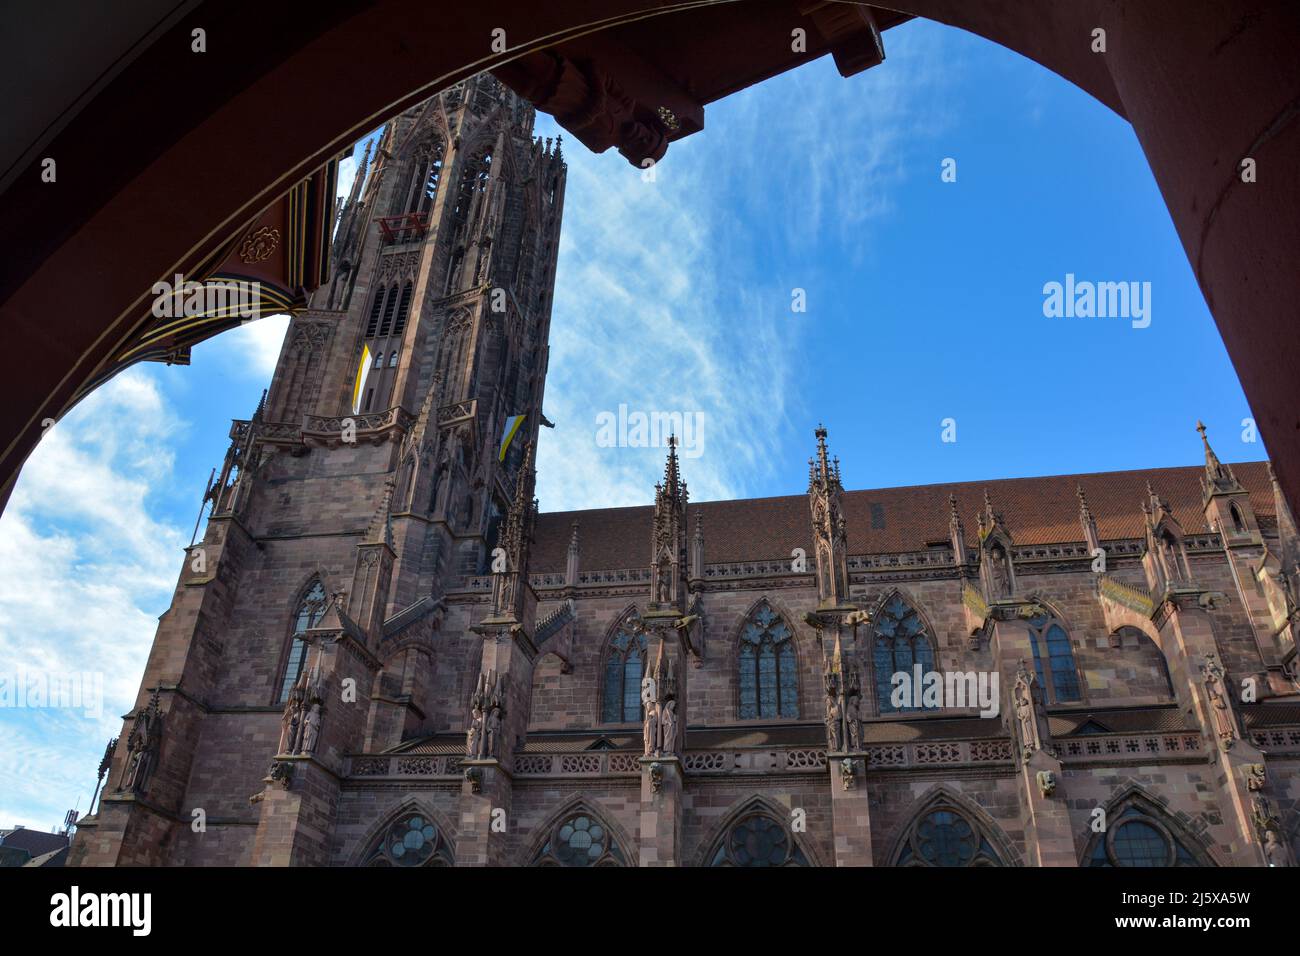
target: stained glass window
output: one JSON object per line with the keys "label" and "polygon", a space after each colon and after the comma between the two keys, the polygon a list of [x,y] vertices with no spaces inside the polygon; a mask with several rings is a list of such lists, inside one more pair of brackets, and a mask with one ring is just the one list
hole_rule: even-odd
{"label": "stained glass window", "polygon": [[372,851],[364,866],[398,866],[405,867],[428,866],[452,866],[452,853],[439,828],[428,817],[418,813],[413,813],[404,816],[389,826]]}
{"label": "stained glass window", "polygon": [[911,826],[895,864],[901,866],[952,867],[985,866],[1003,866],[1003,861],[989,840],[975,823],[954,808],[945,806],[929,811]]}
{"label": "stained glass window", "polygon": [[798,673],[791,631],[765,600],[754,610],[741,632],[739,652],[739,715],[741,719],[798,718]]}
{"label": "stained glass window", "polygon": [[644,635],[630,633],[630,629],[621,628],[611,640],[606,661],[602,721],[609,723],[632,723],[641,721],[640,685],[645,671],[646,641]]}
{"label": "stained glass window", "polygon": [[920,664],[922,674],[936,670],[934,650],[919,613],[896,592],[885,603],[875,618],[875,640],[873,657],[877,701],[880,714],[927,709],[923,705],[919,707],[914,704],[915,699],[904,701],[903,706],[895,706],[891,698],[894,687],[892,679],[896,673],[906,673],[914,683],[916,665]]}
{"label": "stained glass window", "polygon": [[280,704],[286,702],[290,691],[299,678],[304,661],[307,646],[301,635],[318,622],[326,607],[326,597],[322,582],[316,580],[308,590],[299,605],[294,617],[294,632],[279,697]]}
{"label": "stained glass window", "polygon": [[1049,702],[1069,702],[1082,700],[1082,693],[1071,642],[1064,628],[1051,616],[1040,615],[1030,620],[1031,646],[1037,680]]}
{"label": "stained glass window", "polygon": [[766,813],[754,813],[742,817],[729,828],[710,857],[709,866],[763,867],[780,866],[810,866],[806,856],[782,823]]}
{"label": "stained glass window", "polygon": [[1195,867],[1203,865],[1183,841],[1169,829],[1144,812],[1137,804],[1129,804],[1111,824],[1107,831],[1095,837],[1086,865],[1090,867],[1162,867],[1166,866]]}
{"label": "stained glass window", "polygon": [[566,817],[553,829],[547,842],[538,852],[531,864],[535,866],[558,866],[577,867],[600,866],[626,866],[624,854],[614,841],[607,829],[595,816],[585,811],[578,811]]}

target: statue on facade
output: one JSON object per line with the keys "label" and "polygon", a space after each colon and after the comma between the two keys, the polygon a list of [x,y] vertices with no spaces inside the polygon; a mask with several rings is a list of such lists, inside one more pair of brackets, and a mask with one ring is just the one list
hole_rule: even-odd
{"label": "statue on facade", "polygon": [[826,704],[826,713],[825,720],[827,735],[827,747],[830,752],[838,753],[842,751],[841,720],[841,714],[838,697],[828,697]]}
{"label": "statue on facade", "polygon": [[652,700],[644,705],[643,732],[644,757],[656,756],[660,753],[658,732],[659,724],[658,704]]}
{"label": "statue on facade", "polygon": [[1022,658],[1019,663],[1012,694],[1016,729],[1020,744],[1022,758],[1027,760],[1036,752],[1047,748],[1045,737],[1044,717],[1036,692],[1036,680],[1027,667],[1025,662]]}
{"label": "statue on facade", "polygon": [[845,718],[847,729],[847,746],[849,751],[858,752],[862,750],[861,739],[861,722],[864,716],[863,711],[863,701],[860,693],[855,692],[847,698]]}
{"label": "statue on facade", "polygon": [[282,729],[277,753],[284,754],[294,753],[303,714],[303,705],[304,691],[299,680],[290,690],[282,716]]}
{"label": "statue on facade", "polygon": [[146,791],[150,776],[156,764],[159,751],[163,726],[163,718],[159,703],[159,692],[155,689],[146,708],[138,713],[128,739],[128,751],[125,767],[116,792],[128,792],[141,795]]}
{"label": "statue on facade", "polygon": [[495,670],[481,672],[470,702],[470,719],[466,734],[466,757],[472,759],[498,758],[504,719],[506,712],[504,704],[505,696],[504,681],[498,680]]}
{"label": "statue on facade", "polygon": [[466,757],[477,757],[480,752],[480,747],[484,726],[484,712],[476,706],[472,706],[470,723],[467,730]]}
{"label": "statue on facade", "polygon": [[499,745],[503,721],[503,709],[499,700],[494,700],[488,713],[485,728],[485,739],[484,756],[495,757],[499,755]]}
{"label": "statue on facade", "polygon": [[303,722],[303,732],[301,742],[300,752],[304,754],[313,754],[319,739],[321,723],[321,704],[319,700],[314,700]]}
{"label": "statue on facade", "polygon": [[1288,851],[1286,846],[1281,842],[1275,829],[1265,830],[1263,851],[1269,867],[1291,867],[1291,855]]}
{"label": "statue on facade", "polygon": [[1001,547],[996,546],[989,551],[992,588],[991,598],[996,599],[1009,596],[1010,590],[1005,559],[1005,553]]}
{"label": "statue on facade", "polygon": [[1211,651],[1200,664],[1202,681],[1210,706],[1210,712],[1216,735],[1223,750],[1229,750],[1240,736],[1231,702],[1227,697],[1225,684],[1226,674],[1215,653]]}
{"label": "statue on facade", "polygon": [[663,705],[659,715],[659,753],[672,754],[676,751],[677,720],[676,709],[676,700],[668,699]]}
{"label": "statue on facade", "polygon": [[313,753],[319,739],[323,710],[323,698],[319,673],[314,667],[311,671],[304,667],[287,698],[282,716],[278,754]]}

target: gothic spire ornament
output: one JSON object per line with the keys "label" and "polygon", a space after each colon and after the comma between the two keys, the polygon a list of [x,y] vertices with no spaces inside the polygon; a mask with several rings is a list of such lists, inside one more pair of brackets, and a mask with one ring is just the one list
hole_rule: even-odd
{"label": "gothic spire ornament", "polygon": [[812,535],[817,574],[819,608],[849,606],[847,560],[847,526],[842,506],[843,492],[838,461],[831,462],[828,453],[826,427],[819,425],[815,432],[818,445],[815,460],[811,459],[808,492]]}

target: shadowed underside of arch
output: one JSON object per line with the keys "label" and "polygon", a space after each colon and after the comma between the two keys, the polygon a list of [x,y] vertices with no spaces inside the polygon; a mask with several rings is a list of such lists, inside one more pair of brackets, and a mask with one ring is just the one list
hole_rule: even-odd
{"label": "shadowed underside of arch", "polygon": [[[0,501],[42,432],[42,420],[56,419],[158,328],[148,308],[156,280],[219,265],[221,249],[242,249],[259,217],[333,160],[365,131],[457,80],[489,68],[549,111],[591,148],[616,147],[634,161],[659,156],[671,141],[701,128],[706,103],[829,52],[846,75],[881,62],[880,34],[914,14],[968,30],[1039,61],[1129,118],[1136,130],[1266,439],[1293,508],[1300,506],[1300,446],[1279,441],[1293,432],[1300,342],[1286,333],[1300,278],[1290,267],[1300,250],[1293,217],[1275,213],[1300,206],[1300,184],[1285,175],[1242,186],[1235,169],[1247,153],[1261,168],[1292,169],[1300,152],[1296,101],[1300,13],[1280,0],[1258,3],[1244,20],[1232,4],[1189,5],[1172,0],[1024,0],[993,5],[953,0],[893,0],[892,9],[851,4],[798,5],[791,0],[725,0],[652,4],[646,0],[568,0],[520,6],[507,17],[485,6],[461,5],[455,18],[423,0],[339,0],[310,7],[231,0],[195,3],[158,13],[124,13],[73,58],[61,54],[67,38],[55,7],[8,34],[16,44],[44,46],[45,57],[0,57],[21,75],[33,109],[0,153],[0,213],[16,241],[0,266],[4,328],[43,360],[19,367],[0,421]],[[294,300],[320,273],[288,242],[266,279]],[[44,157],[60,163],[58,187],[42,181]],[[324,188],[283,212],[313,206],[319,219]],[[201,55],[193,51],[195,29],[213,39]],[[1108,36],[1104,55],[1094,49],[1097,29]],[[132,143],[132,149],[102,150],[108,141]],[[87,65],[62,76],[70,61]]]}

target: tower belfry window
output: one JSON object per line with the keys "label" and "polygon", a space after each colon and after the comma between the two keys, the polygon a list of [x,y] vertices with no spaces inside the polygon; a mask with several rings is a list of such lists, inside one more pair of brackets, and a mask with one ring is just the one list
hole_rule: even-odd
{"label": "tower belfry window", "polygon": [[385,290],[381,288],[375,292],[366,332],[366,337],[369,338],[373,337],[377,334],[381,310],[384,298]]}
{"label": "tower belfry window", "polygon": [[378,333],[381,337],[390,334],[391,326],[398,300],[397,289],[395,285],[389,292],[386,305],[384,309],[382,322]]}
{"label": "tower belfry window", "polygon": [[419,198],[418,211],[425,214],[431,209],[439,188],[443,163],[441,143],[439,144],[429,165],[427,174]]}
{"label": "tower belfry window", "polygon": [[392,334],[397,335],[403,332],[410,307],[413,291],[413,284],[408,281],[403,288],[397,309]]}

